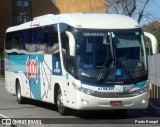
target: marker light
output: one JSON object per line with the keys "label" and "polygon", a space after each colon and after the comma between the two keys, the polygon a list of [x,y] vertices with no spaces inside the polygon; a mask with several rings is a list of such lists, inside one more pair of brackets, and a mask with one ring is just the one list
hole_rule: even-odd
{"label": "marker light", "polygon": [[146,100],[142,100],[141,103],[142,105],[146,104]]}
{"label": "marker light", "polygon": [[81,100],[84,105],[88,105],[90,103],[88,101],[81,99]]}

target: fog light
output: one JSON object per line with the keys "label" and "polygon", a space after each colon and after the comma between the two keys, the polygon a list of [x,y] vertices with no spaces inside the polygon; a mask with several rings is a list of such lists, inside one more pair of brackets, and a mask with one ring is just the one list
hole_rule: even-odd
{"label": "fog light", "polygon": [[143,104],[146,104],[146,100],[142,100],[141,103],[141,104],[145,105]]}
{"label": "fog light", "polygon": [[90,103],[88,101],[81,99],[81,100],[84,105],[88,105]]}

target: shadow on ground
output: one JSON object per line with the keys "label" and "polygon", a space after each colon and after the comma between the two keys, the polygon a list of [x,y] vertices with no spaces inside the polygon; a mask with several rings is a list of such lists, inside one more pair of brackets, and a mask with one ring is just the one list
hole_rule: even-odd
{"label": "shadow on ground", "polygon": [[[81,119],[94,120],[96,119],[101,120],[112,120],[117,119],[121,120],[130,119],[136,119],[147,118],[145,119],[150,118],[148,119],[152,118],[156,118],[156,119],[160,117],[158,116],[157,116],[150,112],[149,110],[145,109],[137,110],[139,109],[131,110],[127,110],[129,111],[125,114],[119,114],[117,113],[113,110],[104,110],[96,111],[98,110],[86,111],[79,111],[71,109],[67,109],[67,113],[66,116],[72,116],[77,117]],[[57,113],[57,109],[56,105],[42,102],[38,101],[30,100],[32,99],[27,99],[26,102],[26,104],[28,104],[43,108],[53,111],[56,111]]]}

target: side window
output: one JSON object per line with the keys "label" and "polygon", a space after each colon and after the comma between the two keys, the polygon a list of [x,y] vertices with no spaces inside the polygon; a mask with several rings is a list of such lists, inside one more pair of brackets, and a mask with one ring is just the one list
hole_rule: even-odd
{"label": "side window", "polygon": [[24,36],[22,31],[17,31],[19,32],[10,32],[6,34],[5,45],[5,49],[9,50],[12,49],[20,50],[24,50],[25,46],[24,41]]}
{"label": "side window", "polygon": [[9,32],[10,33],[6,33],[5,44],[5,49],[8,50],[12,49],[12,45],[13,37],[13,33]]}
{"label": "side window", "polygon": [[44,33],[47,34],[45,36],[47,37],[44,37],[48,40],[47,43],[48,41],[47,46],[47,50],[48,54],[54,54],[58,53],[59,55],[59,47],[58,38],[58,34],[57,25],[51,25],[53,26],[49,26],[47,30],[48,31]]}
{"label": "side window", "polygon": [[35,52],[36,50],[36,31],[34,30],[28,30],[24,31],[24,39],[25,47],[26,51],[31,52]]}
{"label": "side window", "polygon": [[45,31],[43,27],[34,29],[28,30],[27,29],[24,33],[24,37],[25,49],[29,52],[35,52],[42,51],[46,52],[47,48],[47,42],[45,42],[44,37],[45,39],[44,35],[45,37]]}
{"label": "side window", "polygon": [[19,35],[19,48],[20,50],[24,50],[25,45],[24,44],[23,37],[24,39],[23,34],[23,33],[24,32],[20,31],[18,37]]}
{"label": "side window", "polygon": [[24,36],[23,34],[24,38],[23,39],[25,47],[24,49],[27,51],[29,51],[29,47],[30,49],[29,45],[31,44],[31,40],[30,31],[28,30],[26,30],[23,32]]}
{"label": "side window", "polygon": [[[63,61],[66,68],[66,55],[67,45],[69,47],[69,40],[65,33],[66,30],[68,25],[64,24],[60,24],[60,29],[61,43],[62,47],[63,51],[62,49]],[[69,49],[70,48],[68,48],[68,49]]]}
{"label": "side window", "polygon": [[23,43],[23,38],[21,32],[22,31],[17,31],[19,32],[15,32],[13,35],[12,44],[12,49],[22,50],[24,46]]}
{"label": "side window", "polygon": [[47,42],[45,42],[44,37],[45,33],[44,35],[45,31],[45,29],[46,28],[42,27],[36,30],[36,45],[37,49],[35,50],[39,51],[43,51],[46,52],[47,48]]}
{"label": "side window", "polygon": [[66,24],[60,24],[61,39],[62,45],[62,51],[64,64],[66,69],[73,75],[74,75],[75,71],[74,67],[75,65],[75,57],[70,56],[69,45],[69,40],[65,32],[66,31],[72,31],[72,27]]}

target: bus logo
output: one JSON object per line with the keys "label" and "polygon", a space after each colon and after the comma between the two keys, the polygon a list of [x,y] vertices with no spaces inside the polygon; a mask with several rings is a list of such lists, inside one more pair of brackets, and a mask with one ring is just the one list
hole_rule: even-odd
{"label": "bus logo", "polygon": [[116,99],[117,97],[118,99],[119,95],[115,93],[114,95]]}
{"label": "bus logo", "polygon": [[124,86],[124,89],[127,90],[131,90],[132,88],[132,86]]}
{"label": "bus logo", "polygon": [[27,77],[29,81],[31,78],[35,78],[36,84],[38,81],[38,60],[37,56],[36,59],[29,59],[29,56],[26,62],[26,63]]}

